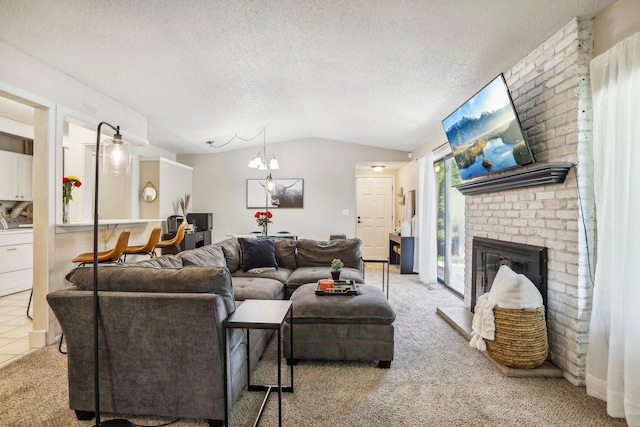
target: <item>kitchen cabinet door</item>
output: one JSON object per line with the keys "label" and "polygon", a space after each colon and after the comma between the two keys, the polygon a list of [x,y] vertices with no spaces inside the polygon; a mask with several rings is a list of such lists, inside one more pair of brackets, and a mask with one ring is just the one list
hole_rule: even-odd
{"label": "kitchen cabinet door", "polygon": [[19,157],[19,171],[18,190],[19,200],[24,201],[33,201],[33,156],[20,154]]}
{"label": "kitchen cabinet door", "polygon": [[26,155],[7,151],[0,151],[0,200],[33,201],[33,156]]}
{"label": "kitchen cabinet door", "polygon": [[16,153],[5,151],[0,151],[0,200],[19,200],[19,191],[18,186],[19,174],[19,170],[18,154]]}

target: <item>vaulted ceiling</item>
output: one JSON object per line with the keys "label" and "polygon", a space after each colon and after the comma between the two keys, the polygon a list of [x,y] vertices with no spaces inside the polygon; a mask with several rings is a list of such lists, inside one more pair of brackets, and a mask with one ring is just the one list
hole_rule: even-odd
{"label": "vaulted ceiling", "polygon": [[313,137],[408,151],[441,134],[441,120],[494,77],[507,70],[574,17],[592,17],[614,0],[224,0],[146,0],[134,1],[100,0],[0,0],[0,40],[147,116],[150,143],[176,153],[212,153],[206,141],[227,141],[235,132],[247,138],[266,126],[268,143]]}

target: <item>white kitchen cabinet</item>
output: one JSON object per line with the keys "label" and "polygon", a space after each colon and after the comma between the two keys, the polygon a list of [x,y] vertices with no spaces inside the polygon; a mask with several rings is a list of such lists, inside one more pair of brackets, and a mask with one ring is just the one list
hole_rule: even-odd
{"label": "white kitchen cabinet", "polygon": [[0,200],[33,201],[33,156],[6,151],[0,151]]}
{"label": "white kitchen cabinet", "polygon": [[18,192],[18,188],[19,170],[18,172],[19,163],[17,160],[17,153],[5,151],[0,151],[0,200],[15,200]]}
{"label": "white kitchen cabinet", "polygon": [[33,282],[33,230],[18,230],[0,232],[0,296],[6,295],[26,290],[31,289]]}
{"label": "white kitchen cabinet", "polygon": [[19,167],[18,194],[21,201],[33,201],[33,156],[21,154],[19,154]]}

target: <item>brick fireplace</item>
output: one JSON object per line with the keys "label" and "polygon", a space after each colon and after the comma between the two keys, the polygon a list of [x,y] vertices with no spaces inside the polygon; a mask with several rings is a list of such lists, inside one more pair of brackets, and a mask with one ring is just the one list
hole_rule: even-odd
{"label": "brick fireplace", "polygon": [[550,349],[548,358],[562,370],[564,378],[577,385],[584,385],[587,341],[591,303],[591,285],[589,279],[589,260],[594,258],[588,251],[587,239],[593,239],[594,229],[591,139],[591,99],[589,85],[589,62],[592,56],[591,21],[576,19],[569,23],[504,74],[525,133],[538,164],[563,162],[575,165],[569,172],[564,182],[503,190],[487,189],[465,197],[465,306],[470,308],[474,300],[473,261],[473,238],[491,239],[546,248],[547,262],[547,325]]}

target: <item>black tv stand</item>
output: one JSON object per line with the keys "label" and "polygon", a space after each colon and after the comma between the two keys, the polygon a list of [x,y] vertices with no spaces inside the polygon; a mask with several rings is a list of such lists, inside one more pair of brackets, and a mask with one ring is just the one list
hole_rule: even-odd
{"label": "black tv stand", "polygon": [[[394,264],[399,265],[400,274],[417,274],[413,271],[414,249],[414,237],[402,237],[394,233],[389,233],[389,256],[390,264]],[[400,256],[393,251],[393,246],[400,244]]]}
{"label": "black tv stand", "polygon": [[[182,241],[179,246],[181,251],[190,249],[194,249],[200,247],[211,244],[211,230],[207,230],[205,231],[198,231],[191,233],[185,233],[184,239]],[[162,249],[162,254],[177,254],[179,251],[174,247],[170,247]],[[168,240],[175,237],[175,233],[164,233],[163,236],[163,240]]]}

